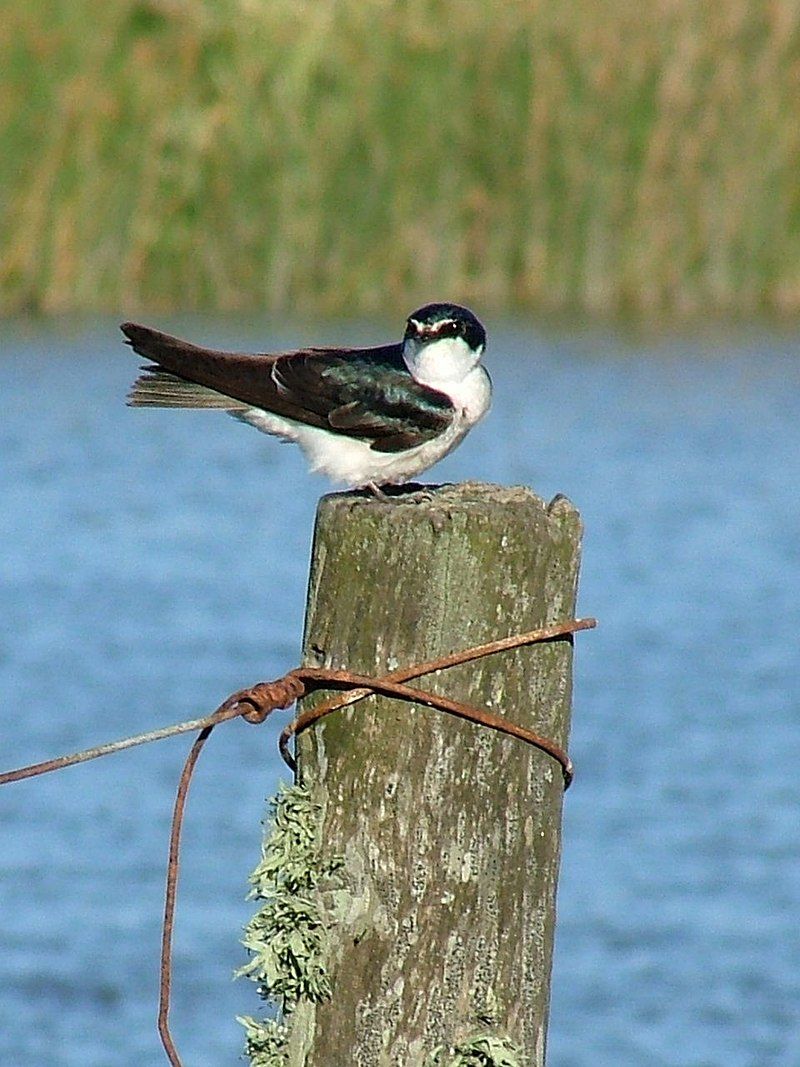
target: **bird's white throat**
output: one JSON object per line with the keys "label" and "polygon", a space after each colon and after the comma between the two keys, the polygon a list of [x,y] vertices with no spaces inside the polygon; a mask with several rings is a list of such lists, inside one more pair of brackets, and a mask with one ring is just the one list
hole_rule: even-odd
{"label": "bird's white throat", "polygon": [[452,387],[462,382],[474,369],[478,363],[483,351],[483,346],[473,350],[461,337],[444,337],[439,340],[422,343],[412,338],[406,340],[403,349],[403,357],[406,365],[413,378],[420,383],[449,394],[452,392]]}

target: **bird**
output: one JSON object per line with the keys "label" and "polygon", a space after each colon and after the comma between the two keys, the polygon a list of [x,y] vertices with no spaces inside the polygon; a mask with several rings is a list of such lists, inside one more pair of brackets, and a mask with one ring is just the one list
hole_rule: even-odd
{"label": "bird", "polygon": [[486,332],[480,320],[468,309],[457,304],[440,302],[423,306],[408,316],[402,341],[371,347],[314,347],[278,353],[247,354],[212,350],[131,321],[120,325],[127,342],[139,356],[148,359],[126,400],[133,407],[196,408],[223,410],[263,432],[299,444],[312,470],[349,489],[366,489],[383,498],[383,487],[401,484],[427,470],[455,448],[490,409],[492,381],[480,362],[486,346]]}

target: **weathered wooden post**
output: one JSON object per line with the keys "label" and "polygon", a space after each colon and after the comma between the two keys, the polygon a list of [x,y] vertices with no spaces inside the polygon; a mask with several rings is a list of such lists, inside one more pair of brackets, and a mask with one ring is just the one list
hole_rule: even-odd
{"label": "weathered wooden post", "polygon": [[[295,1067],[405,1067],[458,1063],[544,1064],[563,785],[560,767],[546,755],[506,737],[430,710],[372,696],[352,708],[334,713],[299,736],[299,775],[322,803],[324,852],[343,857],[342,890],[329,968],[333,996],[323,1004],[300,1004],[292,1017],[288,1062]],[[315,534],[304,647],[304,663],[376,674],[486,641],[569,619],[574,615],[581,534],[580,516],[564,497],[547,506],[527,489],[468,483],[385,502],[352,494],[327,495],[320,503]],[[413,684],[494,710],[566,746],[569,725],[572,647],[569,639],[510,651],[419,679]],[[488,1050],[487,1059],[466,1058],[474,1049]]]}

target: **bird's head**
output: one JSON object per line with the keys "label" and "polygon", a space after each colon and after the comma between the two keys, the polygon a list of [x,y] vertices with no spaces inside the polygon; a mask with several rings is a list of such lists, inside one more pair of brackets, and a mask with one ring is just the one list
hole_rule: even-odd
{"label": "bird's head", "polygon": [[418,380],[434,386],[438,380],[443,382],[462,379],[480,360],[486,344],[486,332],[478,318],[467,308],[451,303],[431,303],[415,311],[408,317],[403,342],[404,359],[413,376]]}
{"label": "bird's head", "polygon": [[484,327],[474,314],[467,308],[452,303],[431,303],[413,312],[408,318],[403,342],[411,340],[423,345],[447,338],[459,338],[474,352],[482,352],[486,342],[486,335]]}

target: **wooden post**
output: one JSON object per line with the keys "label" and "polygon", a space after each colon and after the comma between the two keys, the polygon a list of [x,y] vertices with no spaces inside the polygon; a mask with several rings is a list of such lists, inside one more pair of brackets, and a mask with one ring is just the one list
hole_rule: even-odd
{"label": "wooden post", "polygon": [[[301,1004],[292,1019],[289,1062],[295,1067],[420,1067],[424,1065],[496,1061],[465,1057],[471,1049],[505,1049],[503,1063],[543,1065],[550,981],[563,782],[560,768],[551,758],[510,738],[424,708],[376,697],[327,717],[299,738],[299,776],[322,803],[324,853],[343,857],[345,863],[329,967],[334,995],[321,1005]],[[323,497],[317,515],[304,644],[304,663],[376,674],[479,643],[574,617],[581,532],[579,515],[563,496],[548,505],[525,489],[467,483],[384,502],[351,493]],[[566,746],[571,696],[571,641],[565,640],[511,651],[420,679],[412,683],[496,711]]]}

